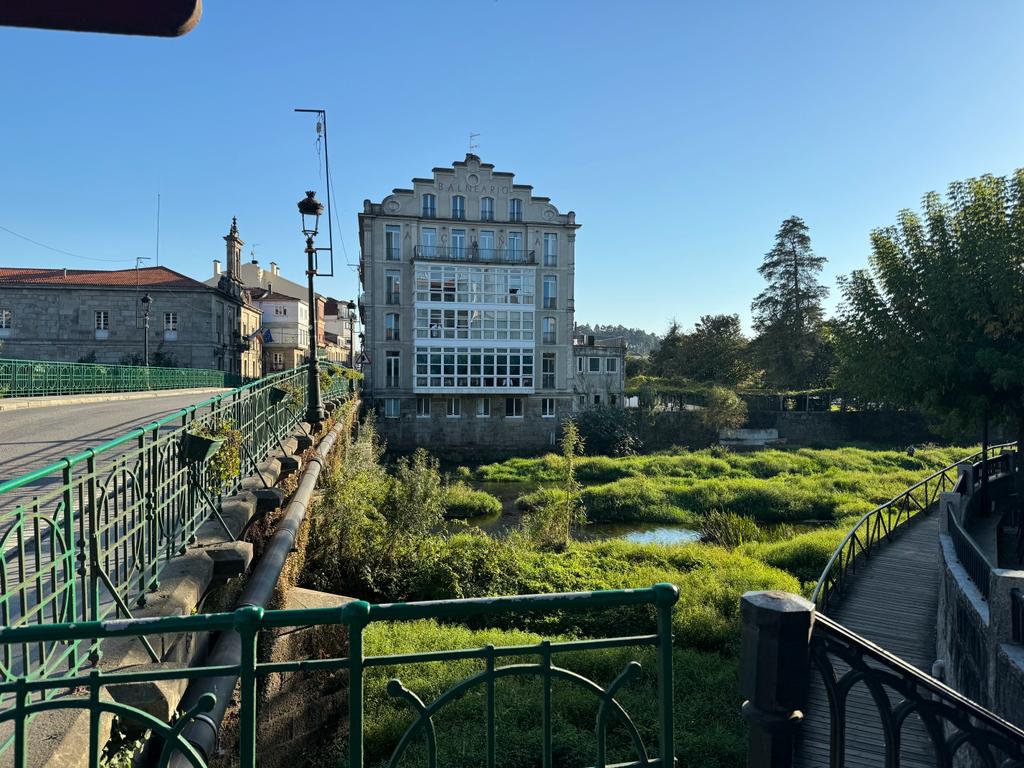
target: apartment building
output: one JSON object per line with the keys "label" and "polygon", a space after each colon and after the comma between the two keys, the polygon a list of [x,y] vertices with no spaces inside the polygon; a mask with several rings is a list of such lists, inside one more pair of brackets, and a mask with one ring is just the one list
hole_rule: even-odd
{"label": "apartment building", "polygon": [[532,186],[516,183],[513,173],[498,171],[472,154],[448,167],[434,167],[431,177],[413,178],[411,187],[395,189],[378,203],[367,200],[359,217],[361,298],[360,313],[364,326],[364,394],[377,410],[379,430],[394,448],[420,445],[534,450],[555,445],[561,422],[577,408],[573,309],[576,224],[574,212],[561,213],[548,197],[534,195]]}

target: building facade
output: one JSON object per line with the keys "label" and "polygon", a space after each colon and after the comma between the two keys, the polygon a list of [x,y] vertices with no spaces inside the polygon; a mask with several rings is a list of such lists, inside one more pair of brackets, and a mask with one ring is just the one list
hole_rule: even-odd
{"label": "building facade", "polygon": [[309,311],[307,302],[284,294],[257,290],[253,292],[253,302],[260,309],[262,316],[262,344],[264,359],[263,364],[264,370],[268,373],[291,369],[303,364],[309,352]]}
{"label": "building facade", "polygon": [[137,364],[143,361],[147,333],[142,296],[150,295],[148,336],[150,364],[223,370],[232,373],[242,373],[238,341],[242,304],[238,297],[199,282],[164,266],[112,271],[26,268],[0,268],[0,354],[7,358]]}
{"label": "building facade", "polygon": [[576,360],[573,343],[575,238],[578,227],[574,212],[561,213],[547,197],[534,196],[531,186],[515,183],[514,174],[498,171],[471,153],[450,167],[434,168],[431,178],[413,178],[411,188],[398,188],[378,203],[366,200],[360,216],[360,315],[364,325],[364,394],[378,411],[378,428],[391,445],[400,449],[417,445],[534,450],[555,445],[561,422],[576,409]]}
{"label": "building facade", "polygon": [[625,385],[625,362],[626,342],[621,339],[597,340],[592,335],[576,336],[573,343],[576,403],[578,409],[595,406],[625,407],[624,393]]}

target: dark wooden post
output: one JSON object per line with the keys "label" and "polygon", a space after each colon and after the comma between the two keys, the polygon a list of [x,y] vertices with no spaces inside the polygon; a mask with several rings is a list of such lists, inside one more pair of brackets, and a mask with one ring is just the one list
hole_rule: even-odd
{"label": "dark wooden post", "polygon": [[741,599],[742,642],[741,663],[741,694],[744,699],[741,711],[750,724],[747,768],[790,768],[793,763],[794,738],[806,705],[810,671],[809,644],[814,612],[814,605],[800,596],[782,592],[748,592]]}

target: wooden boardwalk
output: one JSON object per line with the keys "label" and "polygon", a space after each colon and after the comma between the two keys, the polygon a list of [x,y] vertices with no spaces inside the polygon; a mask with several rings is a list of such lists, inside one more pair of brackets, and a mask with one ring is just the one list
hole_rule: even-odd
{"label": "wooden boardwalk", "polygon": [[[937,608],[939,581],[939,514],[933,511],[906,524],[892,543],[884,543],[860,564],[844,599],[827,614],[846,627],[929,674],[935,657]],[[885,765],[885,749],[877,707],[861,683],[852,689],[847,701],[845,765],[854,768],[880,768]],[[816,667],[812,672],[809,703],[798,742],[795,765],[799,768],[818,768],[829,765],[830,722],[826,691]],[[911,768],[931,768],[938,764],[920,721],[912,715],[912,721],[905,724],[901,736],[901,766]],[[847,671],[836,662],[837,675]],[[891,704],[894,708],[899,702],[890,695]]]}

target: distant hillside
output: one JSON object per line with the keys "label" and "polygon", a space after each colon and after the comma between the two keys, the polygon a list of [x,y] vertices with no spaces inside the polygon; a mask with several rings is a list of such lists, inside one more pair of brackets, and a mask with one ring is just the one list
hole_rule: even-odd
{"label": "distant hillside", "polygon": [[603,325],[599,324],[592,326],[585,324],[577,324],[577,334],[584,334],[593,335],[599,339],[620,338],[625,338],[627,342],[627,349],[630,354],[645,356],[649,354],[660,345],[661,337],[656,334],[647,332],[641,329],[625,327],[621,325]]}

